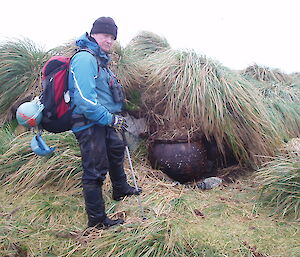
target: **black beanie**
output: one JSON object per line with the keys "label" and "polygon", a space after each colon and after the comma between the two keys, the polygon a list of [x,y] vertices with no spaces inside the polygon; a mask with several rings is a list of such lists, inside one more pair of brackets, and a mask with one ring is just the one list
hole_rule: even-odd
{"label": "black beanie", "polygon": [[117,36],[117,32],[118,28],[115,23],[113,19],[110,17],[100,17],[94,22],[90,34],[94,34],[101,33],[109,34],[113,35],[115,40],[116,40]]}

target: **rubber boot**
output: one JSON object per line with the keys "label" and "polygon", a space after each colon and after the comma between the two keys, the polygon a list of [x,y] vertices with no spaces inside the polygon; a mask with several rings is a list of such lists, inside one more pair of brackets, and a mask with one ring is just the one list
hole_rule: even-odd
{"label": "rubber boot", "polygon": [[104,201],[102,195],[102,186],[98,184],[86,184],[84,185],[83,186],[83,193],[85,201],[85,205],[88,218],[88,227],[94,227],[100,229],[106,229],[112,226],[122,224],[124,223],[124,220],[120,219],[113,220],[107,217],[105,211],[105,206]]}
{"label": "rubber boot", "polygon": [[126,180],[126,177],[117,181],[112,181],[113,190],[112,197],[114,200],[118,201],[122,200],[125,196],[138,195],[142,192],[142,189],[140,188],[136,189],[136,188],[129,185]]}
{"label": "rubber boot", "polygon": [[116,219],[114,220],[107,217],[103,220],[103,221],[95,226],[95,228],[100,229],[107,229],[112,226],[119,225],[123,224],[124,222],[124,220],[122,219]]}
{"label": "rubber boot", "polygon": [[109,173],[112,184],[113,190],[112,198],[118,201],[122,199],[123,197],[127,196],[136,195],[140,194],[142,190],[139,188],[137,189],[131,186],[127,183],[127,179],[123,164],[124,164],[124,154],[125,148],[123,140],[121,140],[115,130],[109,130],[109,137],[110,143],[108,151],[109,163]]}
{"label": "rubber boot", "polygon": [[114,200],[118,201],[122,200],[125,196],[138,195],[142,192],[142,189],[140,188],[137,189],[127,184],[126,188],[122,187],[120,190],[114,187],[113,189],[113,193],[112,197]]}

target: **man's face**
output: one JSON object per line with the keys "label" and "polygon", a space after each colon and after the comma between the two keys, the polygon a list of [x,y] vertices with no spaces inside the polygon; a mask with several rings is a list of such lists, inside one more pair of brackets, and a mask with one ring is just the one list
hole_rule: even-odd
{"label": "man's face", "polygon": [[92,36],[96,41],[103,51],[108,53],[113,45],[114,41],[114,36],[110,34],[98,33],[96,34],[92,34]]}

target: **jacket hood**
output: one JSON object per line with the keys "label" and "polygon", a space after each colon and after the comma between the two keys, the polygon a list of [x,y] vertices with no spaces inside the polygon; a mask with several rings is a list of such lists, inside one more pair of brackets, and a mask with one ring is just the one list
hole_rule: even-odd
{"label": "jacket hood", "polygon": [[76,42],[76,45],[80,47],[81,48],[88,48],[92,50],[97,55],[100,57],[103,64],[107,65],[107,64],[110,60],[110,58],[100,47],[95,40],[88,35],[88,33],[84,33]]}

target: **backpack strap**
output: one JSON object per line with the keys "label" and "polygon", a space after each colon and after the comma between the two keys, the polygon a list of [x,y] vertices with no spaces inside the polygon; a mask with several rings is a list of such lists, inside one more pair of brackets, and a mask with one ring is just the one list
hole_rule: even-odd
{"label": "backpack strap", "polygon": [[76,51],[72,57],[79,52],[85,51],[90,53],[91,54],[96,58],[98,70],[98,78],[100,75],[100,68],[102,68],[106,70],[110,76],[109,86],[112,92],[115,102],[119,103],[124,101],[124,94],[122,86],[121,86],[119,81],[117,78],[110,70],[107,66],[102,64],[98,55],[92,50],[88,48],[79,48],[81,49],[76,49]]}
{"label": "backpack strap", "polygon": [[85,51],[89,53],[95,57],[97,62],[98,74],[99,77],[100,73],[100,67],[105,68],[106,66],[101,63],[100,59],[93,50],[92,50],[88,48],[79,48],[81,49],[76,49],[76,52],[73,54],[71,58],[75,55],[80,52]]}

